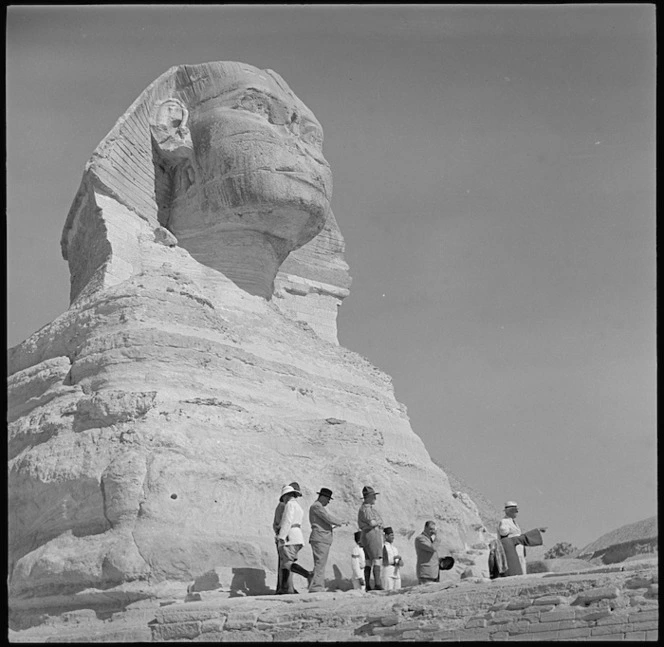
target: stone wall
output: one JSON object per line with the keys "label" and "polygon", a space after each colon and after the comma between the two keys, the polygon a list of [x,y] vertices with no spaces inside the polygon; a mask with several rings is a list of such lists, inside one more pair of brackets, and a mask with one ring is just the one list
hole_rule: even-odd
{"label": "stone wall", "polygon": [[656,641],[658,636],[658,578],[656,569],[628,570],[618,567],[576,575],[549,574],[539,577],[529,576],[486,582],[462,583],[445,588],[449,583],[412,588],[399,593],[374,594],[349,600],[349,594],[336,594],[336,601],[329,596],[308,596],[290,604],[264,602],[249,609],[232,602],[213,604],[203,601],[187,605],[170,605],[159,610],[151,626],[154,641],[296,641],[309,640],[410,641],[639,640]]}
{"label": "stone wall", "polygon": [[174,597],[169,603],[146,599],[135,602],[120,612],[100,614],[88,609],[64,612],[57,617],[45,617],[42,624],[22,631],[10,630],[9,642],[273,642],[480,641],[621,640],[656,641],[658,637],[658,582],[657,563],[628,563],[581,573],[528,575],[491,581],[481,579],[461,580],[446,573],[440,583],[409,587],[397,592],[334,592],[292,596],[229,597],[210,591]]}

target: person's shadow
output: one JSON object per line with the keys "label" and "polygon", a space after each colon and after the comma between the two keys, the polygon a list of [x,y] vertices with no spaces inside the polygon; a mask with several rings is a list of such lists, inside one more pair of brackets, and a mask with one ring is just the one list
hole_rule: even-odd
{"label": "person's shadow", "polygon": [[332,590],[346,591],[352,589],[352,583],[348,579],[343,576],[338,566],[335,563],[333,566],[334,580],[326,582],[326,587]]}
{"label": "person's shadow", "polygon": [[233,568],[233,578],[230,586],[231,592],[231,597],[237,597],[251,595],[265,595],[272,592],[266,583],[266,576],[265,571],[261,569],[243,568]]}

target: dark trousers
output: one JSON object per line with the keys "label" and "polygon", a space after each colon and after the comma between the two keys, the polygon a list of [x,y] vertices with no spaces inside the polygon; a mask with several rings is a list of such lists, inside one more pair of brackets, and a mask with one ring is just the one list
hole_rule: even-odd
{"label": "dark trousers", "polygon": [[418,580],[419,584],[423,584],[431,582],[439,582],[440,578],[439,574],[436,578],[424,578],[422,577],[418,578]]}
{"label": "dark trousers", "polygon": [[278,592],[282,590],[284,584],[282,574],[282,569],[281,558],[279,549],[278,542],[275,542],[277,550],[277,580],[276,591]]}

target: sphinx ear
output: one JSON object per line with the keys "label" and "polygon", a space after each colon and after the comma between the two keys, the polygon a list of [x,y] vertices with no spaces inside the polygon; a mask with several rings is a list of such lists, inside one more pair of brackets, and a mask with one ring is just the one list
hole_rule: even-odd
{"label": "sphinx ear", "polygon": [[173,164],[177,164],[184,160],[191,157],[193,153],[193,147],[190,132],[187,126],[189,113],[185,105],[176,98],[168,98],[154,105],[150,117],[150,130],[155,146],[165,160]]}

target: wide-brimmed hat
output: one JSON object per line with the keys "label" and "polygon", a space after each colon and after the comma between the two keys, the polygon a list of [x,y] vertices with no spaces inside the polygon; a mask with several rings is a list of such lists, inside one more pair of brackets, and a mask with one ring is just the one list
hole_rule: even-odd
{"label": "wide-brimmed hat", "polygon": [[388,527],[390,526],[384,528],[384,534],[386,535],[393,534],[394,531],[393,531],[392,527]]}
{"label": "wide-brimmed hat", "polygon": [[365,498],[369,495],[375,495],[380,494],[374,490],[371,486],[364,486],[362,490],[362,494],[363,498]]}
{"label": "wide-brimmed hat", "polygon": [[299,489],[299,485],[297,489],[295,488],[291,485],[286,485],[284,486],[283,486],[281,491],[280,498],[287,494],[291,493],[295,493],[295,496],[302,496],[302,494]]}
{"label": "wide-brimmed hat", "polygon": [[332,500],[332,492],[330,489],[326,488],[321,488],[319,492],[317,494],[320,496],[325,496]]}
{"label": "wide-brimmed hat", "polygon": [[518,505],[517,502],[513,501],[506,501],[504,507],[505,509],[513,507],[517,507],[518,509]]}
{"label": "wide-brimmed hat", "polygon": [[446,556],[439,559],[439,570],[449,570],[453,568],[455,561],[453,557],[449,556]]}

